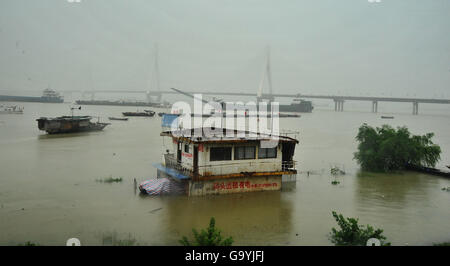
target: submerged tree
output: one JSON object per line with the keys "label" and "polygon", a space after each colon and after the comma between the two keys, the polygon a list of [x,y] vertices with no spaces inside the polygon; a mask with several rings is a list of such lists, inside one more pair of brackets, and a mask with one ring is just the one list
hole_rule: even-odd
{"label": "submerged tree", "polygon": [[390,245],[390,243],[386,242],[385,243],[386,237],[382,235],[383,229],[374,229],[371,225],[364,226],[358,225],[358,219],[352,218],[344,218],[342,214],[338,214],[333,211],[332,214],[339,226],[340,230],[335,229],[337,228],[332,228],[332,232],[330,234],[330,238],[331,242],[337,246],[366,246],[369,239],[374,238],[378,239],[382,246]]}
{"label": "submerged tree", "polygon": [[212,216],[209,226],[206,231],[203,228],[200,233],[196,229],[192,229],[194,236],[194,241],[192,242],[189,241],[186,236],[183,236],[181,240],[179,241],[182,245],[187,246],[231,246],[233,242],[232,236],[223,240],[222,238],[220,230],[215,227],[215,220]]}
{"label": "submerged tree", "polygon": [[361,166],[362,170],[373,171],[387,171],[400,170],[405,168],[407,164],[412,164],[418,166],[434,167],[439,160],[441,151],[440,147],[432,142],[433,133],[428,133],[422,136],[416,135],[412,135],[406,127],[398,127],[396,130],[388,125],[374,128],[364,123],[359,129],[356,139],[359,143],[358,147],[358,151],[354,153],[354,157]]}

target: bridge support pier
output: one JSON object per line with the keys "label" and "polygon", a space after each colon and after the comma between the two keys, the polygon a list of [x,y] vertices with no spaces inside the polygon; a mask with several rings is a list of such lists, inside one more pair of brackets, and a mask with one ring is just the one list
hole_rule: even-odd
{"label": "bridge support pier", "polygon": [[412,114],[414,115],[418,115],[419,103],[417,102],[413,102],[413,110]]}
{"label": "bridge support pier", "polygon": [[336,99],[334,100],[335,104],[335,111],[340,112],[342,112],[344,107],[344,100],[338,100]]}
{"label": "bridge support pier", "polygon": [[377,113],[378,111],[378,101],[373,101],[372,104],[372,111],[373,113]]}

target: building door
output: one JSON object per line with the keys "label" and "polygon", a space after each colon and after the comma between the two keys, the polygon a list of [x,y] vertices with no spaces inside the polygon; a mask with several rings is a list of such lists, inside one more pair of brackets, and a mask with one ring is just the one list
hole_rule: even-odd
{"label": "building door", "polygon": [[198,146],[196,145],[194,145],[193,158],[193,169],[194,175],[197,175],[198,173]]}
{"label": "building door", "polygon": [[284,142],[282,145],[282,166],[283,170],[287,170],[294,167],[293,161],[293,157],[295,149],[295,143],[290,143]]}

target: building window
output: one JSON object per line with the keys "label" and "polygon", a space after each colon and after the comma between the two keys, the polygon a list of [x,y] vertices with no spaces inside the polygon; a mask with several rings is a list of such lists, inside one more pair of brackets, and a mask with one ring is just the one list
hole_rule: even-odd
{"label": "building window", "polygon": [[214,147],[210,148],[210,161],[218,161],[231,160],[231,154],[232,148],[230,147]]}
{"label": "building window", "polygon": [[272,158],[276,158],[277,156],[277,147],[273,147],[275,148],[259,148],[258,157],[259,159]]}
{"label": "building window", "polygon": [[184,151],[185,153],[189,153],[189,144],[185,144],[184,147]]}
{"label": "building window", "polygon": [[255,153],[256,155],[256,146],[242,146],[240,147],[235,147],[235,154],[234,159],[237,160],[250,159],[254,159],[256,158]]}

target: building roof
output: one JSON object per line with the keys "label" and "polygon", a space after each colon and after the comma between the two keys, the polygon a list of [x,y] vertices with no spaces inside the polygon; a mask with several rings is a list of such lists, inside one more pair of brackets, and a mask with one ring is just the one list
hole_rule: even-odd
{"label": "building roof", "polygon": [[287,136],[260,133],[256,133],[248,131],[239,130],[223,128],[205,127],[200,128],[184,129],[173,131],[164,131],[159,135],[164,136],[172,137],[176,139],[185,141],[197,144],[212,143],[228,143],[245,142],[265,140],[268,141],[293,142],[297,144],[300,142],[298,140]]}

